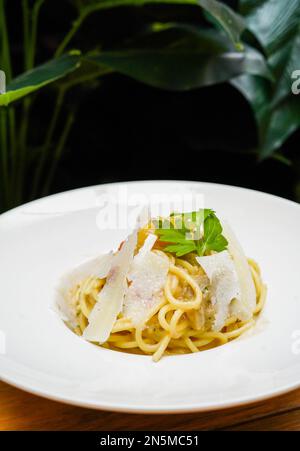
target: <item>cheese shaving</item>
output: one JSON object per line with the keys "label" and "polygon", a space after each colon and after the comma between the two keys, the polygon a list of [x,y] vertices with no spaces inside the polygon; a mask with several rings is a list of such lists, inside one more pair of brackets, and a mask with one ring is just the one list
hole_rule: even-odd
{"label": "cheese shaving", "polygon": [[233,299],[240,299],[241,294],[240,289],[240,285],[234,263],[228,251],[224,251],[208,256],[200,257],[196,257],[198,262],[204,270],[210,281],[211,300],[215,310],[215,318],[213,328],[216,331],[220,331],[224,326],[226,320],[229,314],[229,305]]}
{"label": "cheese shaving", "polygon": [[230,227],[225,221],[222,224],[224,235],[228,241],[228,250],[233,259],[238,277],[241,290],[241,296],[232,303],[231,310],[232,314],[236,316],[242,321],[246,321],[250,319],[256,306],[256,292],[255,287],[248,262],[243,250],[234,233]]}
{"label": "cheese shaving", "polygon": [[149,251],[151,251],[157,239],[157,236],[153,234],[149,234],[145,240],[144,244],[143,245],[140,249],[137,255],[135,256],[134,261],[136,261],[143,258]]}
{"label": "cheese shaving", "polygon": [[88,277],[93,276],[100,278],[105,278],[109,272],[112,262],[113,254],[111,251],[110,253],[101,255],[91,259],[87,260],[72,270],[64,274],[60,279],[56,289],[57,295],[55,300],[54,309],[64,321],[68,322],[71,326],[75,327],[77,326],[76,311],[74,301],[74,299],[71,294],[71,289],[82,281]]}
{"label": "cheese shaving", "polygon": [[156,239],[153,238],[154,235],[149,235],[140,251],[134,258],[131,270],[128,277],[131,282],[125,298],[123,312],[124,316],[131,319],[135,326],[144,321],[150,311],[161,302],[162,294],[169,268],[169,260],[151,251],[151,249]]}
{"label": "cheese shaving", "polygon": [[132,263],[134,252],[137,242],[137,231],[135,230],[128,238],[119,251],[114,255],[110,271],[107,277],[106,283],[98,295],[96,304],[90,314],[89,319],[89,323],[87,327],[84,331],[83,337],[87,340],[97,342],[101,344],[105,342],[108,338],[119,313],[121,312],[124,298],[127,288],[127,277],[129,269]]}

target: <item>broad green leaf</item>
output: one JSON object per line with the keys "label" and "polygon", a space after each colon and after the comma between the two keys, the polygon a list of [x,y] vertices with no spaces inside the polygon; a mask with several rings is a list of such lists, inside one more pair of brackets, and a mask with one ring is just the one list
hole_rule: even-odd
{"label": "broad green leaf", "polygon": [[270,78],[270,73],[262,55],[254,49],[248,48],[243,52],[234,51],[224,44],[224,37],[220,38],[217,33],[199,32],[193,36],[187,36],[165,48],[124,49],[119,51],[101,53],[96,56],[87,57],[88,59],[117,72],[124,74],[146,84],[163,89],[182,91],[223,82],[241,74],[248,73]]}
{"label": "broad green leaf", "polygon": [[20,99],[25,96],[36,91],[49,84],[65,76],[79,67],[80,63],[80,55],[76,52],[72,52],[55,59],[54,59],[27,72],[12,80],[7,87],[7,92],[0,95],[0,106],[6,106],[15,101]]}
{"label": "broad green leaf", "polygon": [[[264,129],[268,127],[270,107],[269,106],[271,101],[272,95],[272,90],[270,84],[267,80],[255,76],[247,75],[243,75],[231,80],[231,84],[243,94],[250,104],[253,110],[258,126],[259,135],[263,133]],[[264,139],[260,135],[260,140]]]}
{"label": "broad green leaf", "polygon": [[268,57],[269,64],[273,71],[276,78],[276,91],[274,97],[274,101],[278,102],[286,96],[290,94],[291,76],[292,71],[299,68],[300,50],[300,0],[290,0],[286,1],[278,0],[260,0],[256,1],[246,0],[240,0],[241,12],[245,12],[245,19],[247,26],[255,35],[265,50]]}
{"label": "broad green leaf", "polygon": [[272,112],[270,121],[264,137],[264,143],[260,153],[262,158],[270,156],[274,151],[279,149],[286,139],[300,127],[300,99],[296,96],[284,100],[281,105],[274,109]]}
{"label": "broad green leaf", "polygon": [[277,82],[273,100],[273,104],[278,104],[286,97],[290,96],[291,92],[291,77],[294,71],[300,69],[300,2],[299,4],[299,24],[297,32],[289,42],[289,44],[283,45],[280,50],[278,50],[276,54],[270,56],[269,61],[270,66],[274,68],[274,73],[278,75],[276,75]]}
{"label": "broad green leaf", "polygon": [[299,96],[293,95],[288,97],[275,107],[270,107],[272,100],[272,91],[266,80],[259,79],[254,76],[243,75],[231,81],[231,84],[241,91],[252,107],[258,125],[259,141],[259,154],[260,158],[265,158],[270,156],[282,146],[286,139],[300,127],[300,101]]}
{"label": "broad green leaf", "polygon": [[83,85],[90,86],[92,82],[111,72],[111,70],[105,67],[101,67],[101,66],[93,62],[89,61],[85,59],[81,59],[80,65],[77,70],[73,71],[69,73],[64,77],[58,80],[57,82],[62,88],[68,89],[78,85]]}
{"label": "broad green leaf", "polygon": [[300,4],[299,0],[240,0],[240,13],[244,16],[247,26],[255,35],[259,40],[261,44],[265,49],[268,55],[272,55],[281,50],[283,44],[291,40],[297,31],[299,24],[300,13],[299,8]]}
{"label": "broad green leaf", "polygon": [[245,28],[245,25],[242,18],[224,3],[214,0],[89,0],[80,2],[80,6],[77,5],[79,9],[81,17],[84,18],[96,11],[123,6],[131,6],[140,7],[149,4],[174,4],[198,6],[211,15],[214,20],[224,29],[230,38],[237,46],[241,46],[241,35]]}
{"label": "broad green leaf", "polygon": [[258,127],[259,142],[258,151],[261,158],[266,158],[280,148],[288,137],[300,126],[300,99],[291,93],[292,79],[292,72],[299,69],[300,55],[300,0],[291,0],[287,1],[277,0],[240,0],[240,11],[244,15],[248,27],[260,42],[266,53],[269,65],[274,75],[274,83],[263,81],[257,77],[247,76],[239,77],[231,83],[243,93],[252,106],[256,119]]}

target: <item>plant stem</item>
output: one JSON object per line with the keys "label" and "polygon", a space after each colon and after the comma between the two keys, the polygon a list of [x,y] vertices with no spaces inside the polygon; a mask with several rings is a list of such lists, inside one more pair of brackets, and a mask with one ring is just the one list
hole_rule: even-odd
{"label": "plant stem", "polygon": [[[16,186],[16,203],[21,203],[22,197],[23,184],[24,176],[26,156],[27,136],[28,122],[28,118],[30,111],[31,99],[27,97],[23,100],[22,107],[23,109],[21,122],[19,130],[18,143],[19,151],[15,184]],[[30,66],[29,58],[30,38],[30,10],[28,0],[22,0],[23,22],[23,37],[24,45],[23,49],[24,57],[24,69],[25,71],[29,70]]]}
{"label": "plant stem", "polygon": [[292,166],[292,161],[288,158],[281,154],[281,153],[278,152],[271,155],[271,158],[280,162],[286,165],[287,166]]}
{"label": "plant stem", "polygon": [[23,28],[24,48],[24,65],[25,71],[29,70],[29,58],[30,38],[30,30],[29,32],[30,26],[30,12],[28,2],[28,0],[22,0],[23,20]]}
{"label": "plant stem", "polygon": [[33,199],[36,197],[41,180],[44,169],[47,161],[48,153],[52,143],[53,137],[56,127],[61,109],[65,95],[66,90],[62,88],[58,91],[58,95],[56,100],[54,112],[51,120],[43,147],[43,151],[41,156],[35,173],[32,190],[31,197]]}
{"label": "plant stem", "polygon": [[29,69],[33,68],[35,60],[36,46],[37,33],[38,23],[39,14],[41,7],[45,0],[37,0],[34,5],[32,11],[31,23],[32,29],[30,42],[29,53],[28,57]]}
{"label": "plant stem", "polygon": [[74,112],[70,112],[68,116],[61,136],[59,141],[54,155],[52,161],[43,189],[42,193],[43,195],[47,195],[51,186],[52,181],[57,168],[58,163],[61,158],[65,144],[74,121],[75,116]]}
{"label": "plant stem", "polygon": [[[28,0],[22,0],[23,14],[24,49],[24,64],[25,70],[29,70],[33,68],[35,60],[36,48],[36,42],[39,12],[44,0],[37,0],[34,5],[31,14],[28,2]],[[25,98],[23,102],[23,114],[19,137],[19,151],[20,157],[18,166],[17,183],[17,202],[21,202],[22,198],[22,191],[26,168],[25,168],[27,144],[27,138],[30,114],[32,103],[32,98]]]}
{"label": "plant stem", "polygon": [[80,77],[76,78],[73,80],[71,79],[70,81],[63,83],[63,85],[66,89],[70,89],[78,85],[98,78],[105,75],[109,74],[113,72],[111,69],[99,69],[99,71],[89,74],[83,75]]}
{"label": "plant stem", "polygon": [[58,57],[62,54],[66,47],[69,43],[78,30],[84,20],[86,16],[85,14],[80,14],[77,19],[73,22],[72,27],[63,40],[57,49],[54,56],[57,58]]}
{"label": "plant stem", "polygon": [[16,169],[17,161],[17,151],[16,130],[16,121],[15,110],[13,106],[9,106],[11,107],[8,107],[9,127],[9,131],[11,156],[11,186],[13,190],[15,186]]}
{"label": "plant stem", "polygon": [[2,176],[3,206],[4,210],[8,205],[9,191],[9,185],[8,162],[8,151],[7,128],[7,112],[6,107],[0,107],[0,124],[1,146],[1,156]]}
{"label": "plant stem", "polygon": [[[8,133],[8,123],[9,121],[10,143],[12,149],[13,157],[15,156],[15,119],[14,112],[11,107],[9,110],[5,107],[0,107],[0,121],[1,147],[0,152],[1,156],[2,176],[3,206],[3,208],[9,208],[12,195],[11,190],[13,186],[10,183],[10,178],[9,169],[10,161]],[[10,82],[12,75],[12,71],[10,50],[7,25],[5,10],[5,4],[4,0],[0,0],[0,53],[1,69],[5,70],[6,82]]]}
{"label": "plant stem", "polygon": [[23,18],[24,49],[24,64],[25,70],[29,70],[33,68],[34,64],[36,49],[36,43],[38,22],[39,14],[41,7],[45,0],[36,0],[36,1],[31,11],[27,0],[22,0]]}
{"label": "plant stem", "polygon": [[2,43],[2,47],[0,44],[1,55],[0,53],[2,67],[6,74],[6,78],[7,82],[10,82],[12,75],[10,52],[8,33],[6,21],[6,17],[4,4],[4,0],[0,0],[0,35]]}
{"label": "plant stem", "polygon": [[28,117],[29,117],[31,103],[31,99],[25,98],[23,102],[22,122],[21,123],[18,142],[19,146],[19,151],[17,167],[16,180],[16,202],[21,203],[22,198],[23,180],[24,182],[25,172],[26,155],[27,141]]}

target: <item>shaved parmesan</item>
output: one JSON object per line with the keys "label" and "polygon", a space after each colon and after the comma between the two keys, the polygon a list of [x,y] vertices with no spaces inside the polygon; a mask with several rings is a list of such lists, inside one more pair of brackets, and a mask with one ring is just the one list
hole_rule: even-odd
{"label": "shaved parmesan", "polygon": [[94,258],[87,260],[62,276],[59,282],[56,290],[57,294],[54,307],[56,311],[64,321],[69,322],[71,326],[76,327],[77,323],[74,299],[72,304],[71,289],[88,277],[93,276],[101,278],[105,278],[109,272],[112,263],[113,253],[111,253],[98,256]]}
{"label": "shaved parmesan", "polygon": [[136,261],[143,258],[153,247],[157,239],[157,236],[153,234],[149,234],[145,240],[144,244],[143,245],[136,256],[134,260],[135,261]]}
{"label": "shaved parmesan", "polygon": [[241,290],[241,296],[233,302],[231,308],[232,314],[237,316],[241,320],[245,321],[251,318],[256,305],[256,292],[254,283],[248,262],[243,250],[234,233],[228,224],[226,222],[222,223],[223,233],[228,242],[228,250],[233,259],[238,277]]}
{"label": "shaved parmesan", "polygon": [[228,251],[224,251],[208,256],[200,257],[196,257],[198,262],[204,270],[210,281],[211,300],[215,310],[215,318],[213,328],[216,332],[223,328],[229,313],[229,305],[233,299],[240,299],[241,294],[238,276],[232,259]]}
{"label": "shaved parmesan", "polygon": [[87,327],[84,331],[83,336],[86,340],[97,342],[101,344],[105,342],[108,338],[119,313],[122,309],[124,297],[127,290],[127,275],[133,260],[134,251],[137,243],[137,231],[135,230],[128,238],[119,251],[114,255],[110,271],[107,277],[106,283],[100,292],[96,303],[89,317],[89,323]]}
{"label": "shaved parmesan", "polygon": [[131,270],[128,277],[131,282],[125,298],[123,312],[124,316],[131,319],[134,325],[137,325],[146,319],[148,312],[161,302],[162,294],[169,268],[169,263],[168,259],[152,252],[151,249],[156,239],[155,235],[149,235],[140,251],[134,258]]}
{"label": "shaved parmesan", "polygon": [[73,286],[77,283],[87,278],[92,276],[100,278],[105,278],[107,275],[110,269],[113,257],[113,253],[111,251],[110,253],[101,255],[96,257],[92,259],[87,260],[75,268],[70,272],[64,276],[66,281],[71,288]]}

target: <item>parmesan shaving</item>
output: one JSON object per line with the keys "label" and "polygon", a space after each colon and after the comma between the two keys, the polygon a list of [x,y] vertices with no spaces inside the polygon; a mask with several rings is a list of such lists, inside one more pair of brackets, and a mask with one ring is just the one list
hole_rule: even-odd
{"label": "parmesan shaving", "polygon": [[241,294],[238,276],[232,259],[228,251],[224,251],[209,256],[199,257],[195,258],[204,270],[210,281],[211,300],[215,310],[215,318],[213,328],[215,331],[219,331],[223,328],[229,313],[229,305],[233,299],[240,299]]}
{"label": "parmesan shaving", "polygon": [[144,244],[143,245],[140,249],[137,255],[135,256],[134,261],[136,261],[143,258],[149,251],[151,251],[157,239],[157,236],[153,234],[149,234],[145,240]]}
{"label": "parmesan shaving", "polygon": [[108,338],[119,313],[122,309],[124,297],[127,290],[127,277],[129,269],[132,263],[134,252],[137,242],[137,231],[135,230],[128,238],[119,251],[114,255],[110,271],[107,277],[106,283],[98,296],[97,301],[89,317],[89,323],[87,327],[84,331],[83,336],[86,340],[93,341],[101,344],[105,342]]}
{"label": "parmesan shaving", "polygon": [[131,270],[128,277],[131,282],[125,298],[123,312],[124,316],[131,319],[134,325],[138,325],[145,320],[149,312],[157,305],[161,302],[163,289],[165,285],[169,267],[169,260],[151,251],[156,239],[155,235],[149,235],[140,251],[134,258]]}
{"label": "parmesan shaving", "polygon": [[241,296],[232,303],[231,308],[231,313],[236,316],[242,321],[246,321],[250,319],[256,306],[256,292],[249,265],[246,257],[242,248],[230,226],[225,221],[222,223],[223,233],[228,242],[228,250],[233,259],[238,277],[241,290]]}
{"label": "parmesan shaving", "polygon": [[59,316],[73,327],[77,327],[76,308],[75,310],[74,298],[71,294],[71,289],[82,281],[88,277],[93,276],[100,278],[105,278],[109,272],[111,266],[113,255],[111,251],[109,254],[104,254],[88,260],[79,265],[74,269],[63,275],[60,279],[56,289],[57,295],[55,300],[54,309]]}

